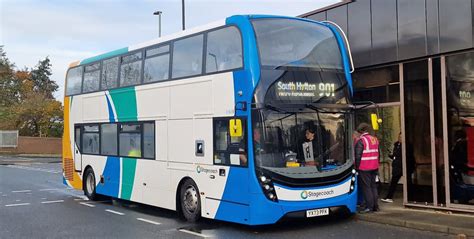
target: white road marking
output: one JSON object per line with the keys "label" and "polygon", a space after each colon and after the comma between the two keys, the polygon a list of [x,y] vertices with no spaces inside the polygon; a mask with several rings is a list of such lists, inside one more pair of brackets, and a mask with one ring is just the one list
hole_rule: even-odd
{"label": "white road marking", "polygon": [[149,220],[142,218],[137,218],[137,220],[145,222],[156,225],[161,225],[161,223]]}
{"label": "white road marking", "polygon": [[82,202],[78,204],[84,205],[90,207],[95,207],[95,205],[90,204]]}
{"label": "white road marking", "polygon": [[19,190],[15,191],[11,191],[14,193],[22,193],[31,192],[31,190]]}
{"label": "white road marking", "polygon": [[48,189],[41,189],[37,191],[53,191],[62,190],[62,188],[50,188]]}
{"label": "white road marking", "polygon": [[119,212],[107,209],[105,211],[115,214],[120,215],[126,215],[123,213]]}
{"label": "white road marking", "polygon": [[210,236],[203,234],[202,234],[195,232],[184,229],[179,229],[180,232],[182,232],[190,234],[201,237],[205,238],[209,238]]}
{"label": "white road marking", "polygon": [[46,201],[40,202],[43,204],[59,203],[64,202],[64,200],[56,200],[54,201]]}
{"label": "white road marking", "polygon": [[7,207],[24,206],[29,205],[31,204],[29,203],[21,203],[17,204],[12,204],[4,205]]}
{"label": "white road marking", "polygon": [[33,167],[17,165],[8,165],[5,167],[13,168],[29,170],[38,171],[44,172],[57,174],[62,173],[62,171],[46,169],[42,168]]}

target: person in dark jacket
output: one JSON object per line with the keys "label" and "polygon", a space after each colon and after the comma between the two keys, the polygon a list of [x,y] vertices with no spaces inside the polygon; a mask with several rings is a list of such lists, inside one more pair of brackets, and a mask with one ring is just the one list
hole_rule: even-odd
{"label": "person in dark jacket", "polygon": [[357,131],[361,134],[355,146],[355,156],[356,170],[358,170],[360,187],[362,190],[366,207],[364,210],[360,211],[362,213],[374,212],[379,210],[378,203],[378,193],[376,179],[378,174],[379,160],[379,143],[377,138],[369,134],[368,131],[370,126],[366,123],[362,123],[357,127]]}
{"label": "person in dark jacket", "polygon": [[392,154],[388,156],[392,159],[392,177],[387,195],[380,201],[388,203],[393,203],[393,196],[395,192],[398,182],[402,176],[402,141],[401,132],[398,137],[398,141],[394,143],[393,150]]}

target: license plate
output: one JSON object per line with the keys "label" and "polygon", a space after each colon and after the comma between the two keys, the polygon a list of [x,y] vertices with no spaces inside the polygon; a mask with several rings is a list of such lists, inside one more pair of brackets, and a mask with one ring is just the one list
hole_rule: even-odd
{"label": "license plate", "polygon": [[329,208],[320,208],[322,209],[318,209],[308,210],[306,212],[306,217],[315,217],[320,216],[329,215]]}

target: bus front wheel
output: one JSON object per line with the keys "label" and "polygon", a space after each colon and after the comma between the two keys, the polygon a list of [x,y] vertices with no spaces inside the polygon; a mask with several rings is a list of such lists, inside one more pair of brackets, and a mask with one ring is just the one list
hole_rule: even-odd
{"label": "bus front wheel", "polygon": [[188,178],[183,184],[180,190],[180,198],[181,210],[184,217],[187,221],[192,222],[196,222],[201,216],[201,207],[200,196],[198,188],[194,181]]}
{"label": "bus front wheel", "polygon": [[85,171],[84,184],[84,193],[89,199],[94,201],[97,200],[96,187],[96,182],[94,173],[92,169],[93,168],[89,168]]}

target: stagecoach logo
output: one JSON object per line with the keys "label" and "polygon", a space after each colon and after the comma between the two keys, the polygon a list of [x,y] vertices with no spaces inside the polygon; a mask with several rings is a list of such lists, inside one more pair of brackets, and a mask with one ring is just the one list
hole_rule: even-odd
{"label": "stagecoach logo", "polygon": [[210,173],[217,173],[217,170],[215,169],[210,169],[204,168],[198,165],[196,168],[196,172],[199,173],[207,173],[205,174]]}
{"label": "stagecoach logo", "polygon": [[332,195],[334,194],[334,190],[332,189],[328,190],[320,191],[305,191],[307,190],[302,191],[300,195],[302,199],[308,199],[308,198],[312,199],[316,199],[322,196],[327,196]]}
{"label": "stagecoach logo", "polygon": [[306,190],[304,191],[302,191],[301,196],[302,199],[306,199],[308,196],[308,194]]}

